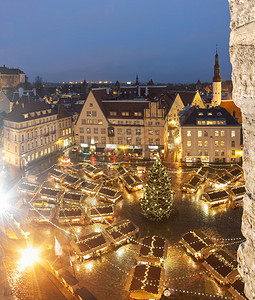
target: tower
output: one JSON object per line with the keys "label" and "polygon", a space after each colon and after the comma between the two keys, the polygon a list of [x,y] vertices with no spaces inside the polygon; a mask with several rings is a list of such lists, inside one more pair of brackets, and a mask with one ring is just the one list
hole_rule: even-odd
{"label": "tower", "polygon": [[213,107],[218,106],[221,104],[221,82],[220,71],[219,60],[217,51],[217,47],[216,49],[215,62],[214,69],[213,86],[213,94],[212,105]]}

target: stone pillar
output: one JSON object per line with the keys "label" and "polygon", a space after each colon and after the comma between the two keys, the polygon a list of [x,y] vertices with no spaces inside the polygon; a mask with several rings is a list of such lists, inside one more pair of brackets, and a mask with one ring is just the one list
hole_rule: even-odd
{"label": "stone pillar", "polygon": [[229,0],[231,17],[230,53],[230,56],[233,69],[232,73],[233,89],[233,98],[236,105],[240,107],[242,111],[243,121],[244,149],[243,160],[243,166],[247,192],[244,198],[243,204],[242,232],[247,241],[239,245],[238,254],[239,271],[245,283],[245,293],[248,299],[255,299],[255,5],[254,0]]}

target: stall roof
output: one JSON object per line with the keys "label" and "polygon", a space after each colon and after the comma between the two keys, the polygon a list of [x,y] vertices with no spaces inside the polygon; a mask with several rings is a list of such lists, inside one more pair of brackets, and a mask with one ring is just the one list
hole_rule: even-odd
{"label": "stall roof", "polygon": [[75,291],[75,295],[76,294],[82,298],[84,300],[97,300],[97,298],[92,294],[84,287],[81,288]]}
{"label": "stall roof", "polygon": [[[82,193],[75,193],[69,192],[65,192],[63,196],[63,200],[65,200],[75,202],[80,202],[81,200],[84,196]],[[87,198],[87,195],[86,196]]]}
{"label": "stall roof", "polygon": [[102,194],[112,197],[116,196],[117,193],[118,195],[119,191],[114,189],[105,187],[102,187],[100,188],[98,193],[101,194]]}
{"label": "stall roof", "polygon": [[106,230],[107,233],[110,234],[113,239],[117,239],[123,236],[136,230],[137,230],[137,227],[129,220],[124,220],[122,221],[121,221],[112,225],[112,226],[107,227]]}
{"label": "stall roof", "polygon": [[237,291],[243,298],[244,296],[244,299],[247,299],[244,293],[244,283],[241,279],[240,277],[239,279],[237,279],[233,284],[232,282],[231,287]]}
{"label": "stall roof", "polygon": [[182,236],[182,237],[196,252],[200,251],[204,248],[208,246],[210,246],[214,244],[214,242],[200,230],[192,230],[194,231],[190,231]]}
{"label": "stall roof", "polygon": [[74,184],[76,183],[81,179],[79,178],[68,174],[66,175],[62,178],[62,181],[64,181],[68,183],[69,184]]}
{"label": "stall roof", "polygon": [[32,193],[36,192],[37,188],[38,190],[39,185],[38,184],[23,182],[19,185],[19,190],[27,192],[31,192]]}
{"label": "stall roof", "polygon": [[160,267],[148,265],[139,265],[135,266],[134,272],[129,289],[129,291],[145,291],[149,293],[157,294],[159,293],[160,283],[161,278],[163,269]]}
{"label": "stall roof", "polygon": [[164,257],[164,251],[166,243],[168,243],[166,239],[156,236],[152,236],[150,237],[146,237],[141,241],[141,245],[140,250],[138,256],[143,256],[156,257],[160,258]]}
{"label": "stall roof", "polygon": [[82,216],[82,210],[79,208],[69,208],[71,209],[65,208],[67,209],[63,208],[59,210],[59,212],[58,216],[62,218],[67,217],[78,217]]}
{"label": "stall roof", "polygon": [[231,191],[232,191],[234,195],[240,195],[241,193],[241,195],[246,193],[246,191],[245,186],[239,186],[241,187],[232,188]]}
{"label": "stall roof", "polygon": [[218,191],[215,191],[206,193],[208,196],[208,201],[215,201],[219,199],[223,199],[229,196],[230,195],[226,192],[228,191],[222,190]]}
{"label": "stall roof", "polygon": [[85,252],[90,251],[102,245],[107,243],[105,238],[102,233],[99,233],[95,232],[84,236],[80,237],[79,242],[76,242],[77,245],[81,253]]}
{"label": "stall roof", "polygon": [[114,210],[113,212],[113,206],[111,205],[107,206],[99,206],[91,208],[90,213],[91,216],[97,215],[96,216],[100,215],[113,214]]}

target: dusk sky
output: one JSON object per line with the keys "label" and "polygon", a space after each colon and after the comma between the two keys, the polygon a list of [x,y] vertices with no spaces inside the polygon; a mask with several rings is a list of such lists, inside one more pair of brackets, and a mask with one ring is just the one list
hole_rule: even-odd
{"label": "dusk sky", "polygon": [[215,50],[217,42],[222,80],[227,80],[231,78],[231,65],[229,59],[229,28],[230,18],[228,0],[79,0],[1,0],[0,38],[1,42],[0,53],[0,65],[4,64],[8,67],[18,67],[25,72],[32,82],[38,74],[45,81],[57,82],[68,81],[81,81],[85,79],[89,81],[134,81],[137,72],[141,82],[147,82],[152,78],[154,82],[163,82],[186,83],[212,81]]}

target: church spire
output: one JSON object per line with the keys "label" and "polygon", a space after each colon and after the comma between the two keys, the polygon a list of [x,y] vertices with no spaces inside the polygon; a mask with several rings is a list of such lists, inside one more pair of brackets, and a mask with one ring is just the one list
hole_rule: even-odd
{"label": "church spire", "polygon": [[221,104],[221,85],[220,68],[219,63],[218,50],[216,45],[216,49],[215,62],[214,69],[213,86],[213,96],[212,103],[211,103],[213,107],[218,106]]}
{"label": "church spire", "polygon": [[215,58],[214,73],[213,82],[221,82],[220,71],[219,61],[217,45],[216,47],[216,53]]}
{"label": "church spire", "polygon": [[135,85],[139,85],[138,73],[136,76],[136,81]]}

